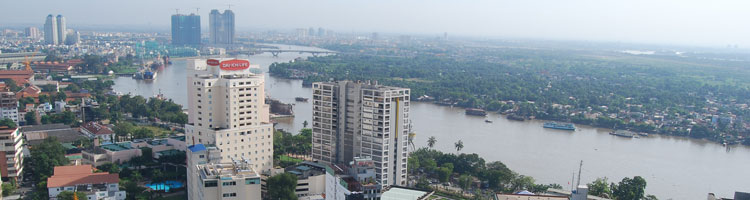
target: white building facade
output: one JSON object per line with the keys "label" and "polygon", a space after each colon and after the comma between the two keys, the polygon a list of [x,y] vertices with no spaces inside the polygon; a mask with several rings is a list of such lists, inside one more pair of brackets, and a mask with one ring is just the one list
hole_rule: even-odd
{"label": "white building facade", "polygon": [[246,60],[226,59],[214,60],[197,59],[188,62],[188,77],[187,78],[189,119],[185,126],[186,134],[186,142],[188,146],[199,144],[214,146],[219,149],[222,164],[234,160],[248,160],[254,169],[261,171],[270,170],[273,166],[273,125],[269,120],[269,107],[265,104],[264,77],[260,72],[258,65],[252,65]]}

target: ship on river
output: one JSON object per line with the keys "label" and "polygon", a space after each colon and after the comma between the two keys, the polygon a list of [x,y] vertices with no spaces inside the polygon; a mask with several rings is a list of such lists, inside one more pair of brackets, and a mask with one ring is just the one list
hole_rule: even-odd
{"label": "ship on river", "polygon": [[557,129],[564,130],[576,130],[576,127],[571,123],[565,123],[549,122],[545,122],[543,126],[545,128]]}
{"label": "ship on river", "polygon": [[621,130],[616,130],[608,134],[613,135],[621,137],[631,138],[635,137],[636,133],[632,132],[633,131]]}
{"label": "ship on river", "polygon": [[465,111],[466,114],[469,115],[482,116],[486,116],[487,114],[485,110],[476,108],[467,108]]}

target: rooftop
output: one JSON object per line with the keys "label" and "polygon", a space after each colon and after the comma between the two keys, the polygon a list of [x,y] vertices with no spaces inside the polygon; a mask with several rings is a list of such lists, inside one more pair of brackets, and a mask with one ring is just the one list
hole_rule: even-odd
{"label": "rooftop", "polygon": [[238,160],[234,160],[234,162],[230,163],[214,163],[204,164],[196,166],[200,173],[202,179],[223,179],[227,178],[231,179],[236,178],[260,178],[259,174],[252,168],[250,162],[246,160],[242,161]]}
{"label": "rooftop", "polygon": [[63,123],[58,123],[56,124],[34,125],[27,126],[23,126],[21,127],[21,131],[26,132],[44,131],[57,130],[66,129],[70,129],[72,128],[68,125],[62,124]]}
{"label": "rooftop", "polygon": [[80,185],[87,184],[117,183],[119,182],[119,174],[110,174],[105,172],[101,173],[93,173],[93,169],[92,165],[78,165],[76,166],[60,166],[54,168],[54,175],[47,180],[47,187],[49,188]]}
{"label": "rooftop", "polygon": [[434,192],[430,191],[426,191],[402,187],[392,186],[383,191],[381,198],[383,200],[419,200],[426,199]]}

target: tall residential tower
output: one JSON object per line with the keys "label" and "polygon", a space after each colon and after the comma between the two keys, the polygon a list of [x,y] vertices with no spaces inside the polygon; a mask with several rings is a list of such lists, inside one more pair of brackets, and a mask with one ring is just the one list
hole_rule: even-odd
{"label": "tall residential tower", "polygon": [[54,45],[59,44],[58,39],[58,34],[57,21],[53,15],[49,14],[46,19],[44,27],[44,39],[46,44],[50,44]]}
{"label": "tall residential tower", "polygon": [[57,43],[60,44],[65,44],[65,40],[67,39],[67,35],[66,18],[61,15],[57,15],[56,19],[57,23]]}
{"label": "tall residential tower", "polygon": [[197,45],[201,44],[201,35],[200,16],[195,14],[185,15],[180,14],[176,14],[171,16],[171,22],[172,44],[179,45]]}
{"label": "tall residential tower", "polygon": [[225,10],[224,13],[220,13],[220,11],[216,9],[212,9],[209,16],[210,17],[209,21],[210,43],[213,44],[234,44],[235,28],[235,18],[234,13],[230,10]]}
{"label": "tall residential tower", "polygon": [[408,136],[411,127],[409,117],[410,89],[347,81],[337,82],[319,82],[313,84],[313,128],[312,155],[314,159],[327,163],[340,164],[349,164],[355,157],[366,158],[371,158],[375,164],[376,179],[383,185],[407,185]]}

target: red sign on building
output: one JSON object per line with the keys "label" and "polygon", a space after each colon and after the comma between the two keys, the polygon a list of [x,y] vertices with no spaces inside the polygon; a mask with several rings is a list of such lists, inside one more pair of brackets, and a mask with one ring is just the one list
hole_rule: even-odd
{"label": "red sign on building", "polygon": [[227,60],[220,62],[220,69],[225,70],[241,70],[248,69],[250,66],[250,62],[246,60],[238,60],[234,59],[236,60]]}
{"label": "red sign on building", "polygon": [[212,66],[218,66],[220,63],[220,61],[215,59],[209,59],[205,62],[209,65]]}

